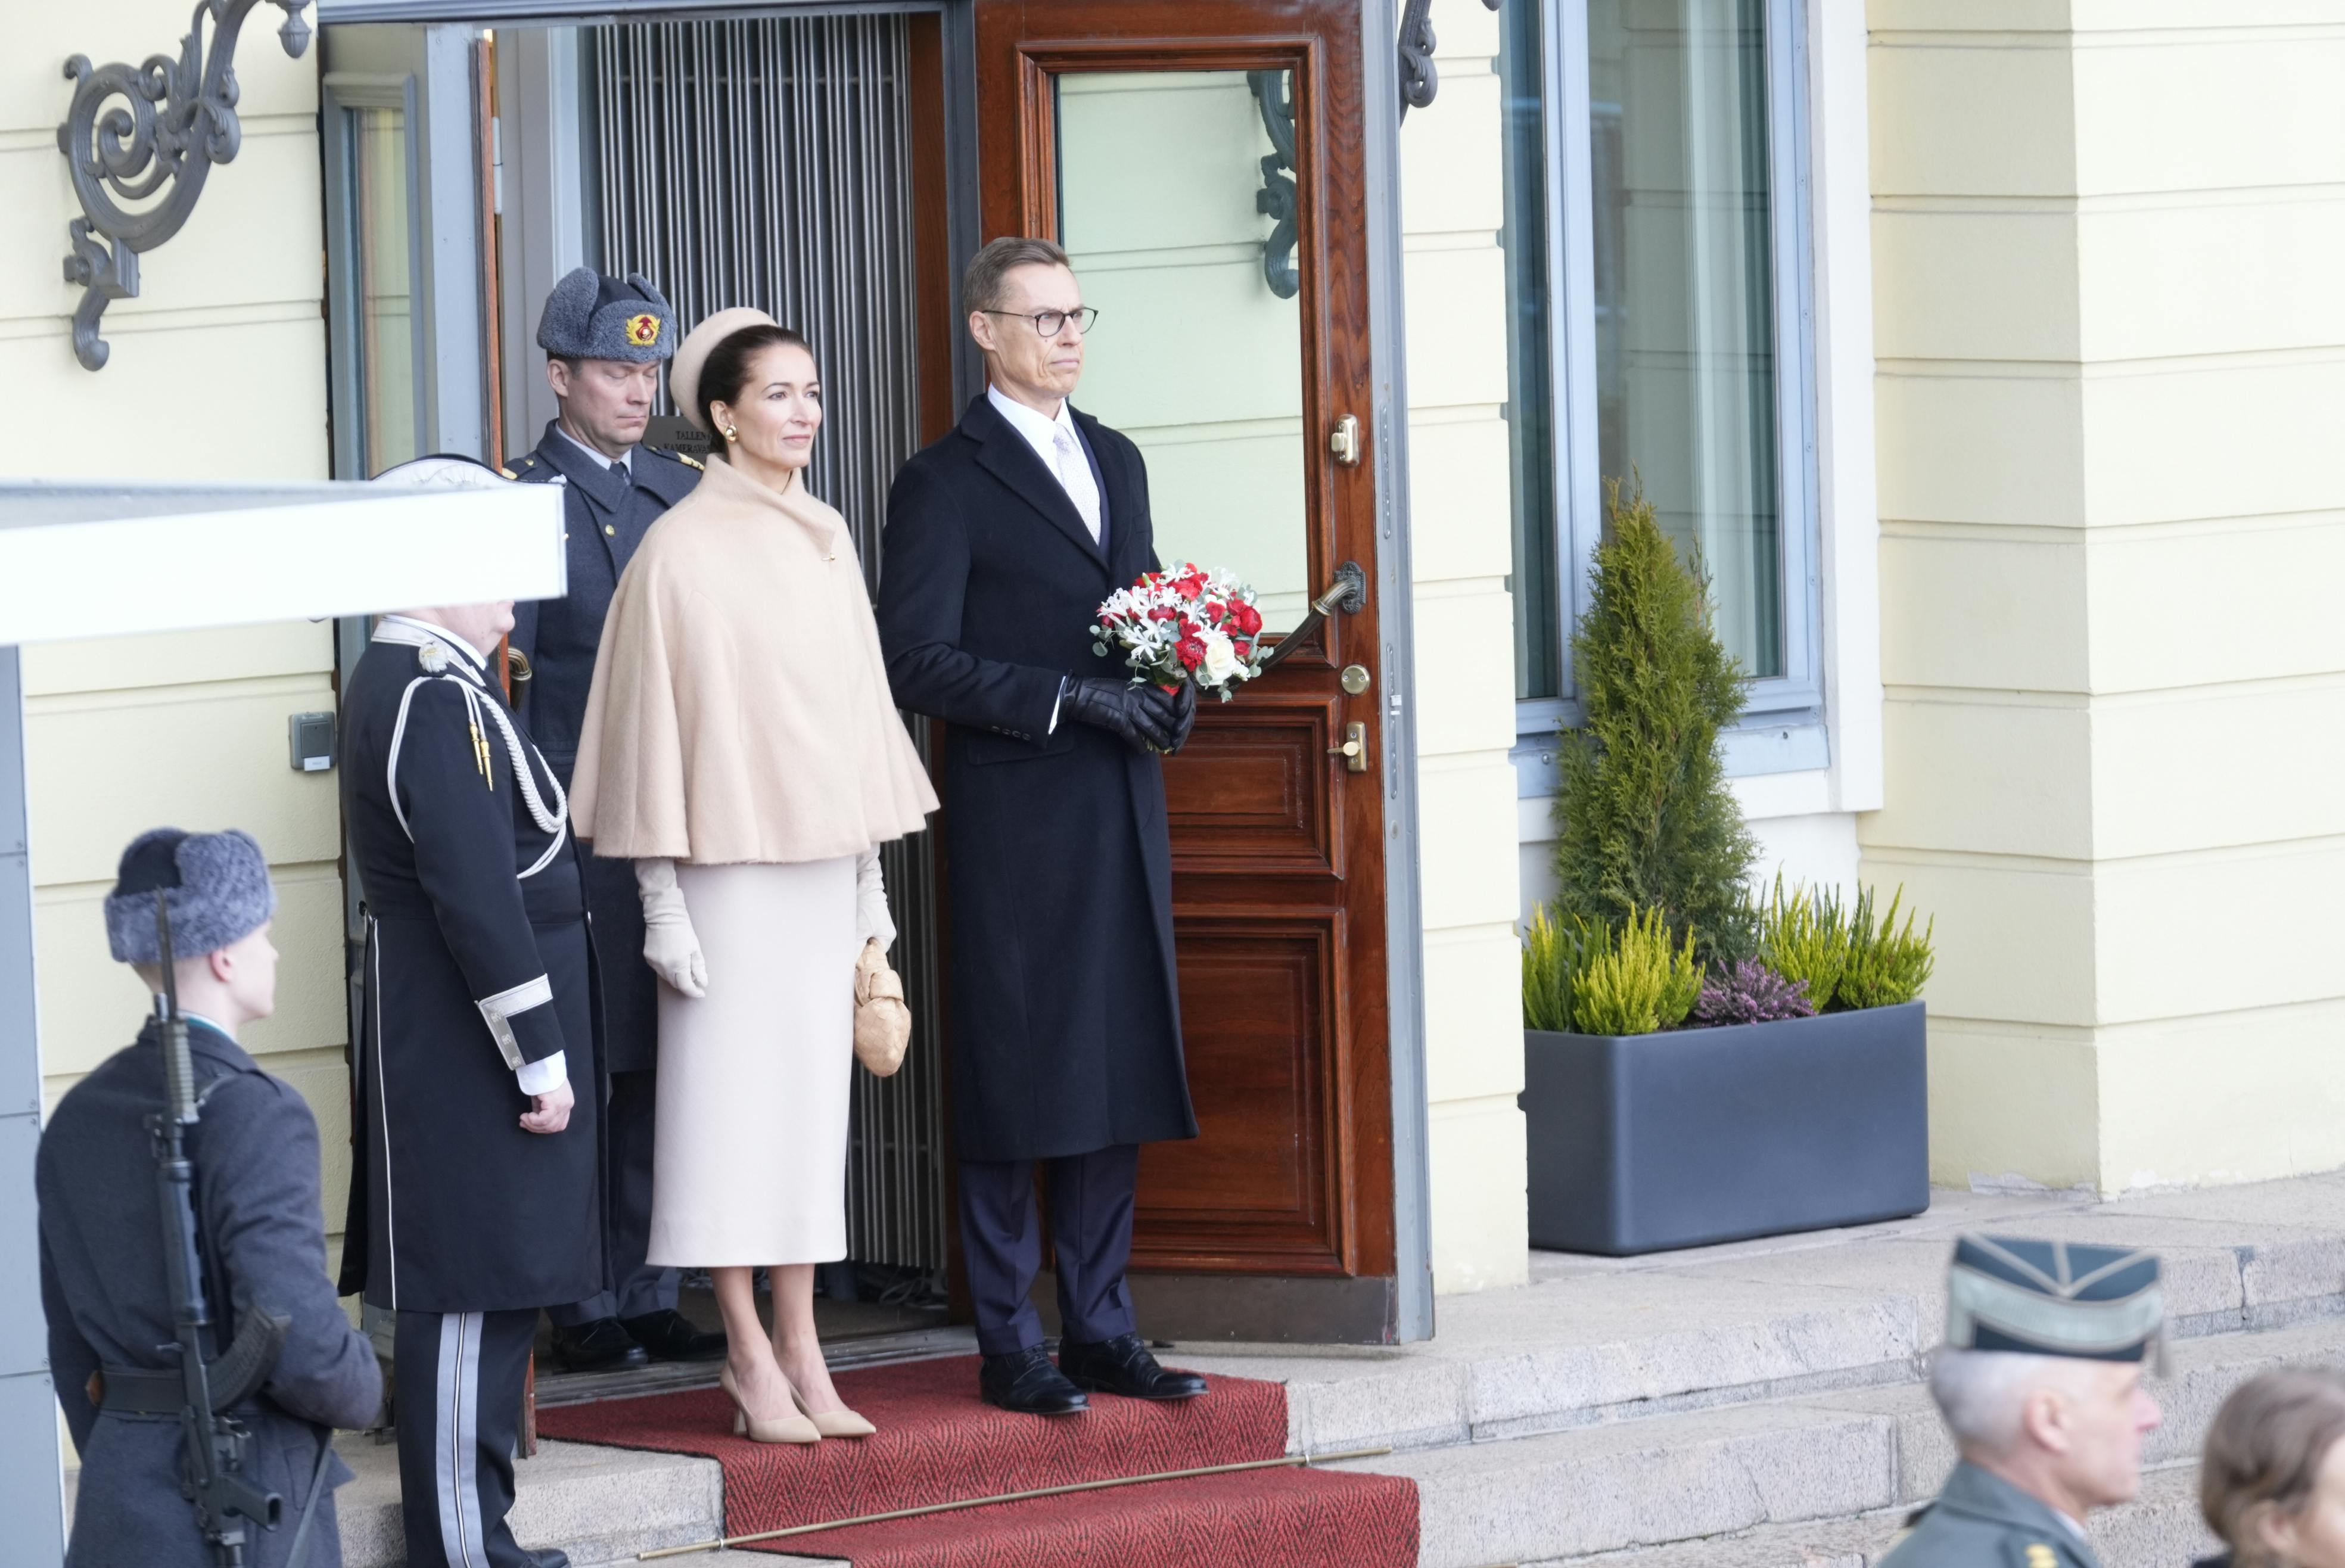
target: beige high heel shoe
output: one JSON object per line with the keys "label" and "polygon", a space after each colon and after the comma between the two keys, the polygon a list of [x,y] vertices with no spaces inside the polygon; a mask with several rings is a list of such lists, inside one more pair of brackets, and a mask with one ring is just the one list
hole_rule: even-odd
{"label": "beige high heel shoe", "polygon": [[791,1395],[801,1419],[810,1423],[824,1438],[860,1438],[875,1434],[877,1430],[874,1424],[851,1409],[819,1413],[810,1411],[802,1394],[791,1384]]}
{"label": "beige high heel shoe", "polygon": [[[746,1436],[759,1443],[815,1443],[825,1435],[817,1423],[801,1413],[775,1420],[761,1420],[748,1415],[736,1380],[727,1364],[720,1370],[720,1385],[735,1406],[733,1431],[736,1436]],[[791,1390],[794,1402],[797,1399],[795,1389]]]}

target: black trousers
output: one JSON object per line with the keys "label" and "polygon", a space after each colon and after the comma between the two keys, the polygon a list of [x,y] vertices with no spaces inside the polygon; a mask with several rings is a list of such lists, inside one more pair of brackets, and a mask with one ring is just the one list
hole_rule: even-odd
{"label": "black trousers", "polygon": [[524,1382],[538,1316],[534,1310],[457,1314],[401,1310],[395,1315],[394,1358],[398,1381],[397,1434],[407,1568],[533,1568],[504,1522],[514,1497],[513,1459],[518,1443]]}
{"label": "black trousers", "polygon": [[[1132,1242],[1139,1146],[1122,1145],[1041,1162],[1047,1177],[1058,1297],[1064,1339],[1094,1343],[1133,1331],[1133,1320],[1124,1280]],[[974,1305],[979,1348],[985,1354],[1010,1353],[1042,1342],[1044,1334],[1029,1294],[1041,1264],[1041,1236],[1033,1179],[1036,1161],[960,1161],[959,1196],[966,1266]]]}
{"label": "black trousers", "polygon": [[608,1318],[633,1318],[677,1306],[679,1270],[646,1265],[652,1215],[653,1148],[655,1123],[656,1076],[653,1069],[611,1073],[606,1118],[608,1227],[604,1239],[605,1255],[614,1288],[583,1301],[549,1309],[546,1315],[559,1327],[576,1327]]}

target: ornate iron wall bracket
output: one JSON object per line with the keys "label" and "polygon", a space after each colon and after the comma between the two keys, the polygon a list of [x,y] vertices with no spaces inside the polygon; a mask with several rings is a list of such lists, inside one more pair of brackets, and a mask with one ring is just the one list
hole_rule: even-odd
{"label": "ornate iron wall bracket", "polygon": [[[260,0],[198,0],[177,59],[158,53],[136,68],[118,63],[95,68],[84,55],[67,60],[64,75],[76,84],[67,117],[56,132],[84,216],[69,224],[72,249],[64,263],[64,278],[86,290],[75,315],[74,347],[81,365],[95,372],[107,363],[110,348],[98,335],[99,319],[109,302],[138,293],[137,253],[156,248],[179,232],[198,198],[210,166],[233,160],[241,140],[233,57],[241,25]],[[287,14],[278,34],[289,56],[301,56],[312,34],[303,14],[310,0],[269,0]],[[212,26],[208,56],[203,33],[208,17]]]}
{"label": "ornate iron wall bracket", "polygon": [[[1410,107],[1428,107],[1438,90],[1438,75],[1433,57],[1437,46],[1430,17],[1431,0],[1406,0],[1401,22],[1398,44],[1398,73],[1402,119]],[[1499,11],[1503,0],[1482,0],[1487,10]]]}
{"label": "ornate iron wall bracket", "polygon": [[1259,160],[1264,184],[1255,196],[1256,211],[1274,219],[1274,232],[1264,242],[1263,269],[1266,284],[1277,298],[1295,298],[1302,284],[1295,252],[1297,241],[1297,187],[1290,172],[1296,167],[1296,135],[1291,74],[1284,70],[1255,70],[1247,72],[1248,84],[1256,98],[1261,118],[1275,151]]}

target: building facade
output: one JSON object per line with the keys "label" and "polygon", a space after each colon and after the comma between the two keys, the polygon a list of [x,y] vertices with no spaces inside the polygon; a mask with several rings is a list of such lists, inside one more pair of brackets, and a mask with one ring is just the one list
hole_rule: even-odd
{"label": "building facade", "polygon": [[[2330,277],[2345,214],[2345,0],[1434,0],[1436,91],[1376,143],[1390,102],[1363,107],[1365,207],[1394,249],[1376,342],[1402,417],[1369,435],[1389,552],[1406,570],[1406,727],[1385,728],[1410,771],[1386,796],[1399,904],[1382,961],[1403,977],[1391,1028],[1396,1270],[1460,1292],[1527,1279],[1516,923],[1548,887],[1554,732],[1573,717],[1568,640],[1609,479],[1637,481],[1712,571],[1722,634],[1751,675],[1750,713],[1727,752],[1770,876],[1903,888],[1937,924],[1930,1042],[1933,1179],[2100,1189],[2246,1180],[2345,1165],[2345,946],[2326,878],[2345,841],[2334,787],[2345,642],[2323,610],[2324,563],[2345,555],[2345,480],[2330,432],[2345,405],[2345,309]],[[0,78],[0,197],[20,216],[1,255],[12,475],[343,479],[411,450],[522,450],[547,411],[524,329],[544,280],[614,239],[557,209],[604,202],[593,140],[523,124],[523,75],[541,107],[592,61],[536,30],[583,27],[549,1],[326,0],[320,44],[289,60],[257,15],[237,57],[244,138],[178,238],[146,258],[141,292],[107,310],[107,367],[79,367],[58,262],[76,206],[55,143],[66,55],[133,60],[172,46],[184,13],[148,0],[36,11]],[[334,778],[285,767],[289,715],[333,707],[335,628],[307,623],[26,650],[24,667],[43,1089],[49,1102],[127,1036],[142,998],[106,957],[96,908],[120,844],[155,822],[252,829],[279,875],[283,1001],[254,1045],[318,1110],[337,1216],[346,1155],[344,919]],[[1058,99],[1066,228],[1130,344],[1150,342],[1148,277],[1229,288],[1254,275],[1274,224],[1243,184],[1187,234],[1149,228],[1203,173],[1149,147],[1104,76]],[[1102,351],[1101,412],[1147,428],[1161,497],[1183,495],[1183,461],[1267,496],[1318,485],[1311,400],[1247,373],[1244,422],[1191,395],[1171,413]],[[433,159],[481,172],[469,252],[437,250],[445,225],[382,250],[345,319],[334,293],[364,191]],[[960,1],[917,7],[907,68],[942,72],[947,119],[966,110],[987,24]],[[1322,585],[1300,534],[1275,541],[1274,510],[1198,534],[1295,609]],[[939,270],[908,250],[908,288],[932,289],[975,242],[998,166],[952,141],[957,197]],[[1227,160],[1278,159],[1264,90],[1228,74],[1184,96],[1225,114]],[[332,339],[468,341],[472,360],[419,351],[425,393]],[[1274,288],[1223,317],[1233,362],[1286,332]],[[502,117],[486,145],[431,91],[435,58]],[[1399,7],[1366,7],[1368,90],[1388,93]],[[1128,209],[1065,196],[1152,177]],[[378,56],[413,48],[421,101]],[[502,247],[505,280],[480,283],[472,258]]]}

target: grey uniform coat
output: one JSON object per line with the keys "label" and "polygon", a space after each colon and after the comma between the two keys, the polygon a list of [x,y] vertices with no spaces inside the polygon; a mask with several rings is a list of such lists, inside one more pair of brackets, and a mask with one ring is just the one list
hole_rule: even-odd
{"label": "grey uniform coat", "polygon": [[1936,1501],[1918,1515],[1910,1533],[1882,1560],[1879,1568],[2102,1568],[2099,1560],[2074,1525],[2045,1503],[1987,1472],[1965,1462],[1958,1464]]}
{"label": "grey uniform coat", "polygon": [[[52,1379],[83,1465],[68,1563],[76,1568],[210,1568],[212,1559],[178,1487],[182,1438],[176,1420],[98,1411],[88,1398],[89,1377],[104,1364],[156,1371],[176,1369],[156,1348],[175,1339],[147,1117],[164,1105],[163,1071],[155,1025],[118,1053],[66,1094],[43,1135],[36,1159],[41,1274]],[[262,1072],[231,1038],[193,1019],[188,1032],[202,1111],[189,1139],[208,1300],[221,1349],[255,1303],[290,1319],[292,1329],[263,1391],[239,1411],[254,1436],[247,1479],[284,1497],[287,1523],[273,1534],[248,1525],[249,1563],[282,1568],[320,1448],[334,1428],[363,1428],[377,1419],[383,1384],[371,1344],[349,1325],[326,1271],[318,1130],[308,1105],[291,1087]],[[306,1558],[309,1568],[340,1563],[330,1489],[322,1495]],[[351,1478],[337,1457],[329,1461],[328,1488]]]}
{"label": "grey uniform coat", "polygon": [[[569,786],[604,623],[619,578],[655,521],[692,491],[701,471],[675,457],[644,447],[634,450],[631,478],[597,463],[550,424],[535,450],[515,460],[512,472],[522,483],[561,483],[564,488],[568,591],[564,598],[518,604],[509,643],[528,660],[533,673],[516,709],[564,789]],[[645,937],[632,862],[587,856],[582,861],[585,896],[604,964],[601,974],[608,1071],[648,1070],[656,1066],[656,978],[640,957]]]}

